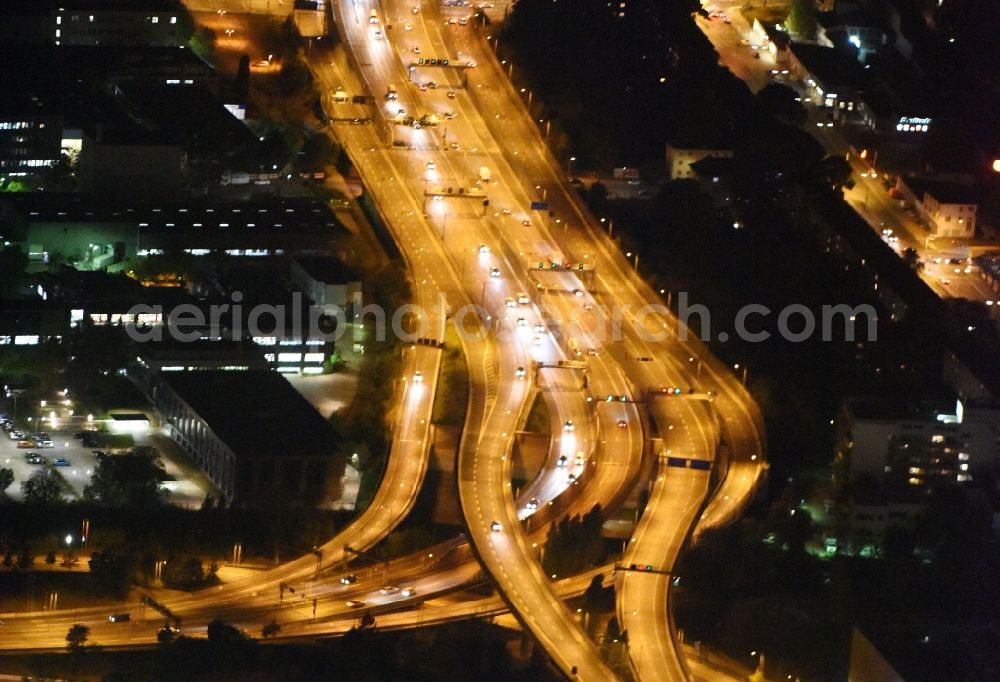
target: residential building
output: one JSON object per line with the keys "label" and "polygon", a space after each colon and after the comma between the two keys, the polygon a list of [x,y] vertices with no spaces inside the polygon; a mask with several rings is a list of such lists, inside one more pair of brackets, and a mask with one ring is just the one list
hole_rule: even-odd
{"label": "residential building", "polygon": [[831,47],[850,45],[856,50],[857,59],[864,65],[869,57],[890,42],[889,31],[875,15],[866,8],[856,5],[843,3],[836,10],[820,13],[817,18],[819,26],[817,40],[819,44]]}
{"label": "residential building", "polygon": [[770,53],[777,69],[787,69],[791,62],[790,50],[791,40],[788,34],[784,31],[782,26],[768,23],[761,23],[759,19],[755,18],[748,36],[751,41]]}
{"label": "residential building", "polygon": [[977,220],[978,202],[976,188],[968,184],[921,178],[899,176],[896,188],[902,198],[912,203],[921,217],[931,228],[936,237],[957,239],[971,239],[975,237]]}
{"label": "residential building", "polygon": [[830,119],[857,122],[871,126],[871,119],[861,96],[862,74],[863,68],[852,55],[836,48],[804,43],[791,43],[790,69],[792,77],[803,81],[807,97],[817,106],[828,110]]}
{"label": "residential building", "polygon": [[239,505],[298,504],[329,506],[340,499],[345,463],[329,424],[284,378],[275,373],[255,371],[195,371],[189,372],[160,372],[151,383],[149,395],[169,433],[216,486],[225,500]]}
{"label": "residential building", "polygon": [[882,484],[888,501],[916,499],[940,486],[965,483],[973,480],[974,472],[993,469],[1000,460],[1000,410],[993,404],[974,403],[966,404],[960,400],[936,398],[903,404],[872,398],[846,400],[838,420],[838,459],[847,463],[851,479],[867,476]]}
{"label": "residential building", "polygon": [[695,163],[707,158],[733,158],[733,152],[731,146],[723,146],[719,144],[688,146],[682,146],[678,143],[668,143],[666,151],[666,160],[669,180],[697,178],[698,173],[690,167]]}

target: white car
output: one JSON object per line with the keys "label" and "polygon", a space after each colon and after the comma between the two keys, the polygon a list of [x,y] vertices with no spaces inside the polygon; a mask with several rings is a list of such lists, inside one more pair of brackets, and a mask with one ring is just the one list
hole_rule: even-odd
{"label": "white car", "polygon": [[490,269],[490,277],[494,279],[498,279],[501,277],[501,273],[499,269],[499,268],[494,267]]}
{"label": "white car", "polygon": [[519,328],[523,328],[527,327],[527,321],[522,316],[521,318],[517,318],[516,322],[516,326]]}
{"label": "white car", "polygon": [[411,597],[416,595],[418,593],[414,587],[404,587],[401,591],[402,596],[407,597]]}
{"label": "white car", "polygon": [[519,305],[530,305],[530,299],[527,294],[523,293],[519,293],[517,296],[517,301]]}
{"label": "white car", "polygon": [[563,428],[564,432],[573,432],[575,429],[575,423],[571,420],[569,420],[564,423]]}
{"label": "white car", "polygon": [[499,532],[502,530],[502,526],[499,521],[493,521],[491,524],[491,528],[492,532]]}
{"label": "white car", "polygon": [[423,383],[424,378],[422,374],[422,371],[418,370],[414,373],[413,382],[418,384]]}
{"label": "white car", "polygon": [[524,367],[520,366],[516,368],[515,373],[516,378],[520,379],[524,379],[526,376],[526,371]]}
{"label": "white car", "polygon": [[539,502],[537,498],[532,498],[526,505],[526,509],[530,511],[536,511],[539,505]]}
{"label": "white car", "polygon": [[517,304],[514,298],[508,297],[505,301],[505,307],[510,308],[515,308]]}
{"label": "white car", "polygon": [[544,325],[540,323],[534,325],[533,331],[538,334],[542,334],[545,333],[546,329]]}
{"label": "white car", "polygon": [[490,253],[490,249],[487,245],[483,244],[480,244],[478,248],[478,252],[481,254],[488,254]]}
{"label": "white car", "polygon": [[565,455],[560,455],[556,462],[558,468],[566,467],[568,462],[568,457]]}
{"label": "white car", "polygon": [[399,592],[400,588],[393,586],[387,586],[380,590],[381,594],[386,596],[395,594]]}

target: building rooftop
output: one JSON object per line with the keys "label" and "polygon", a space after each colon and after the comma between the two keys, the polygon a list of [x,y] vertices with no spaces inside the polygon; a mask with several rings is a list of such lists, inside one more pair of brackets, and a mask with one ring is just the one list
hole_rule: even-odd
{"label": "building rooftop", "polygon": [[906,184],[917,197],[921,197],[926,193],[930,194],[934,199],[943,204],[976,204],[980,201],[979,192],[975,185],[909,176],[903,179]]}
{"label": "building rooftop", "polygon": [[333,212],[322,202],[306,197],[281,197],[265,194],[248,201],[197,199],[149,204],[124,204],[89,195],[73,193],[40,193],[9,193],[0,197],[1,216],[12,210],[24,223],[121,223],[141,227],[143,234],[150,232],[174,233],[216,231],[238,232],[244,230],[284,232],[314,231],[319,232],[339,231],[343,229]]}
{"label": "building rooftop", "polygon": [[859,87],[861,83],[863,68],[854,56],[836,49],[817,45],[793,42],[790,50],[812,76],[820,81],[826,87],[846,86],[851,87]]}
{"label": "building rooftop", "polygon": [[690,167],[698,176],[706,178],[719,177],[723,177],[732,173],[733,163],[733,159],[724,157],[706,157],[689,165]]}
{"label": "building rooftop", "polygon": [[325,419],[280,374],[264,371],[234,372],[218,371],[163,373],[162,378],[184,402],[200,416],[218,437],[229,446],[238,457],[330,457],[336,453],[335,433]]}
{"label": "building rooftop", "polygon": [[340,284],[360,280],[359,276],[355,271],[338,259],[331,257],[318,257],[300,256],[293,260],[311,277],[317,281],[329,284]]}

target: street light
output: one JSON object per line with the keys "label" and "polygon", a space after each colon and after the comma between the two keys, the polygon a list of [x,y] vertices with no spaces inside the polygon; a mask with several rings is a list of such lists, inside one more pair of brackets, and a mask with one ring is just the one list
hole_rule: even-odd
{"label": "street light", "polygon": [[575,160],[576,162],[576,156],[570,156],[567,165],[567,177],[572,179],[572,165]]}

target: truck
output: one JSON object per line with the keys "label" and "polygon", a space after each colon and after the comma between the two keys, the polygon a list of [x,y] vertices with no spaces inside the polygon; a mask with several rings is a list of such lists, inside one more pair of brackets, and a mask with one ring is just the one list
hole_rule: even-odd
{"label": "truck", "polygon": [[372,9],[370,13],[369,22],[371,24],[379,24],[379,19],[377,11],[378,10]]}
{"label": "truck", "polygon": [[482,166],[479,170],[479,178],[481,182],[490,182],[491,178],[491,172],[488,167]]}
{"label": "truck", "polygon": [[392,84],[387,85],[387,91],[385,99],[390,101],[395,100],[398,98],[397,88]]}

